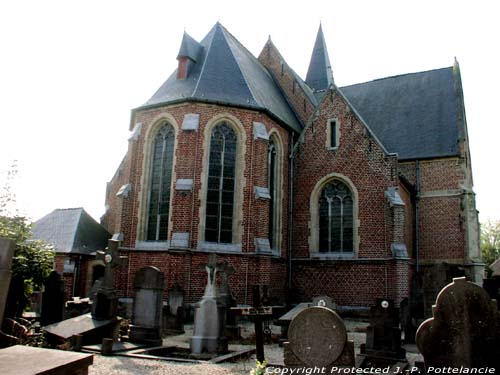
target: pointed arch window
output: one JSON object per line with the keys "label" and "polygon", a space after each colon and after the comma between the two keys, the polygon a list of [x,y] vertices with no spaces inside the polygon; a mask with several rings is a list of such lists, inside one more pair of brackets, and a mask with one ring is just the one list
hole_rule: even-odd
{"label": "pointed arch window", "polygon": [[232,243],[233,227],[235,181],[237,138],[235,131],[226,123],[222,123],[214,127],[211,134],[209,157],[208,180],[205,226],[205,241],[219,243]]}
{"label": "pointed arch window", "polygon": [[277,151],[276,145],[272,136],[269,140],[267,163],[268,161],[268,188],[270,196],[269,207],[268,230],[268,234],[270,245],[272,249],[277,249],[277,239],[278,235],[277,231],[278,221],[277,217],[279,210],[277,206],[278,203],[277,190],[278,183],[277,178],[278,178]]}
{"label": "pointed arch window", "polygon": [[320,195],[319,202],[319,252],[326,253],[353,253],[353,198],[350,189],[342,182],[338,180],[331,180],[323,189]]}
{"label": "pointed arch window", "polygon": [[150,241],[166,241],[168,236],[168,227],[170,204],[172,173],[174,149],[174,130],[171,125],[165,124],[159,130],[153,141],[151,163],[151,173],[147,222],[147,230],[146,239]]}

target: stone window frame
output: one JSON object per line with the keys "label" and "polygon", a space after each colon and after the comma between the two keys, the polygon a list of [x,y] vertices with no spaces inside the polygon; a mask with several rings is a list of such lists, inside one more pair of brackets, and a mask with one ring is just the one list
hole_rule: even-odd
{"label": "stone window frame", "polygon": [[[147,128],[144,138],[142,169],[142,173],[140,185],[137,233],[137,237],[136,246],[146,250],[150,248],[156,250],[160,248],[167,250],[170,246],[170,240],[173,227],[173,221],[172,217],[173,207],[173,200],[175,195],[176,167],[179,130],[179,125],[171,113],[161,113],[152,120]],[[172,167],[171,185],[170,206],[168,224],[168,233],[166,241],[154,241],[146,240],[147,236],[147,221],[149,202],[149,193],[151,181],[151,162],[154,140],[159,130],[167,123],[172,126],[174,133],[174,145]]]}
{"label": "stone window frame", "polygon": [[[336,118],[330,118],[327,120],[326,133],[326,142],[325,142],[327,150],[337,150],[339,146],[340,142],[341,133],[340,128],[340,121]],[[332,128],[331,124],[334,123],[335,125],[335,136],[336,144],[332,147],[331,140],[331,132]]]}
{"label": "stone window frame", "polygon": [[[246,184],[246,180],[244,176],[247,134],[241,121],[234,116],[228,113],[222,113],[213,117],[205,124],[203,132],[203,139],[202,154],[203,152],[202,170],[200,178],[201,185],[198,194],[200,203],[199,210],[198,239],[198,250],[207,251],[234,252],[242,252],[243,224],[243,213],[244,191]],[[219,243],[205,242],[206,205],[208,185],[208,170],[209,166],[211,137],[213,129],[218,125],[224,122],[234,130],[237,137],[237,145],[235,175],[235,180],[233,214],[233,220],[232,243]]]}
{"label": "stone window frame", "polygon": [[271,242],[270,245],[272,252],[277,255],[281,255],[281,251],[283,238],[282,228],[283,206],[283,178],[284,156],[284,145],[280,133],[276,129],[272,129],[269,133],[269,140],[273,139],[276,150],[276,184],[275,189],[276,193],[275,202],[275,210],[274,214],[276,222],[275,225],[275,231],[274,235],[276,239],[276,247]]}
{"label": "stone window frame", "polygon": [[[309,252],[311,258],[332,259],[350,259],[358,257],[360,240],[359,237],[359,228],[360,224],[359,215],[359,197],[358,192],[355,186],[347,176],[337,173],[330,173],[319,180],[313,189],[310,196],[310,210],[309,233]],[[333,180],[338,180],[346,184],[352,193],[353,205],[353,251],[346,253],[325,253],[319,252],[319,201],[320,195],[326,185]]]}

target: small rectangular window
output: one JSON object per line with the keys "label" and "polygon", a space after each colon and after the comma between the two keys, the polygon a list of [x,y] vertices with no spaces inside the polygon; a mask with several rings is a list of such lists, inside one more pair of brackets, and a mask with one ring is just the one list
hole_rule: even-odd
{"label": "small rectangular window", "polygon": [[329,147],[334,148],[338,147],[337,130],[337,123],[335,120],[331,120],[329,124]]}

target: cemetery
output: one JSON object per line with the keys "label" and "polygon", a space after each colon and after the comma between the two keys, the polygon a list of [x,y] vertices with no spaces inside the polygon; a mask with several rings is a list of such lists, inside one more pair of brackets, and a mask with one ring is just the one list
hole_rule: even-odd
{"label": "cemetery", "polygon": [[[126,358],[160,362],[167,366],[177,363],[192,366],[215,365],[230,361],[236,374],[249,372],[255,359],[265,364],[276,373],[307,373],[315,368],[327,373],[344,373],[358,369],[366,373],[439,373],[447,368],[492,370],[500,367],[500,316],[497,303],[486,290],[463,278],[456,278],[440,292],[432,309],[432,316],[420,323],[414,337],[408,337],[403,328],[401,310],[391,299],[380,299],[368,310],[353,312],[345,311],[328,296],[318,296],[310,302],[289,306],[267,304],[267,287],[255,285],[252,289],[254,303],[250,306],[237,305],[231,298],[231,277],[234,273],[231,265],[211,254],[203,267],[206,272],[206,285],[202,299],[190,306],[184,302],[182,290],[177,284],[171,291],[167,300],[163,302],[164,276],[155,266],[144,267],[138,271],[133,281],[135,294],[132,300],[120,301],[113,287],[114,272],[120,261],[117,241],[110,240],[107,248],[95,256],[103,258],[106,265],[103,281],[89,302],[92,311],[66,319],[61,279],[54,271],[47,279],[41,301],[41,315],[3,316],[10,284],[10,266],[13,250],[12,241],[0,239],[2,330],[0,356],[0,374],[61,373],[100,373],[91,367],[95,358]],[[19,363],[13,359],[20,356],[28,359]],[[491,290],[491,281],[486,287]],[[28,338],[39,337],[38,341]]]}

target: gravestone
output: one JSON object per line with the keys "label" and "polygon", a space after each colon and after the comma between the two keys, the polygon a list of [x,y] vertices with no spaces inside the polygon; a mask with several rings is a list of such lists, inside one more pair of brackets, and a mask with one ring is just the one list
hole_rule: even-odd
{"label": "gravestone", "polygon": [[217,272],[221,269],[221,265],[217,264],[215,254],[210,254],[208,263],[204,265],[207,275],[207,283],[204,294],[201,300],[194,305],[195,311],[193,335],[190,339],[190,349],[192,354],[196,355],[200,355],[204,353],[211,355],[226,353],[228,346],[227,339],[224,335],[224,307],[219,300],[218,295],[216,281]]}
{"label": "gravestone", "polygon": [[483,280],[483,288],[489,295],[491,299],[495,299],[497,302],[498,309],[500,310],[500,276],[494,276],[494,277],[486,279]]}
{"label": "gravestone", "polygon": [[328,308],[319,306],[313,306],[300,311],[294,318],[290,324],[288,331],[288,337],[289,341],[284,343],[284,361],[285,367],[292,368],[310,368],[312,367],[323,368],[327,371],[322,373],[335,373],[335,368],[340,369],[354,366],[355,362],[354,357],[354,342],[347,340],[347,330],[341,318],[332,310]]}
{"label": "gravestone", "polygon": [[96,319],[101,319],[106,320],[113,319],[116,315],[118,302],[118,298],[114,289],[114,269],[122,265],[123,258],[119,254],[119,246],[120,242],[115,240],[109,239],[107,251],[97,251],[96,259],[104,261],[105,265],[104,275],[101,287],[98,290],[93,301],[92,312],[92,316]]}
{"label": "gravestone", "polygon": [[117,339],[120,325],[120,318],[117,318],[109,320],[95,319],[89,313],[68,319],[42,327],[42,329],[45,333],[46,338],[49,343],[55,345],[62,344],[70,341],[75,336],[82,335],[82,345],[100,344],[103,338],[110,338]]}
{"label": "gravestone", "polygon": [[184,306],[184,291],[180,285],[177,282],[173,287],[168,294],[168,301],[167,306],[164,306],[163,315],[162,330],[164,334],[180,334],[184,332],[185,311]]}
{"label": "gravestone", "polygon": [[168,295],[168,302],[169,310],[171,315],[177,315],[178,309],[178,308],[183,306],[184,302],[184,291],[181,286],[180,286],[177,282],[169,292]]}
{"label": "gravestone", "polygon": [[15,246],[13,241],[4,238],[0,238],[0,330],[3,321],[4,313],[5,308],[7,300],[12,272],[11,269]]}
{"label": "gravestone", "polygon": [[43,326],[58,322],[63,320],[64,310],[64,284],[60,276],[57,271],[52,271],[44,285],[45,289],[42,300],[43,301],[42,305],[40,323]]}
{"label": "gravestone", "polygon": [[231,339],[238,339],[240,336],[240,328],[237,323],[235,314],[232,313],[231,308],[236,307],[236,301],[232,294],[229,283],[229,277],[235,273],[235,268],[225,259],[220,266],[219,274],[221,281],[219,291],[219,298],[224,306],[225,312],[225,336]]}
{"label": "gravestone", "polygon": [[416,340],[417,346],[423,356],[426,367],[443,368],[493,368],[500,369],[500,317],[497,305],[482,288],[471,282],[467,282],[465,277],[453,278],[453,282],[444,287],[436,298],[436,304],[432,307],[433,317],[422,323],[417,331]]}
{"label": "gravestone", "polygon": [[406,351],[401,346],[401,330],[399,327],[399,310],[395,305],[393,300],[387,299],[377,299],[375,305],[370,308],[370,324],[367,328],[366,339],[366,344],[362,344],[360,348],[361,367],[366,367],[377,366],[381,367],[393,364],[399,362],[406,363]]}
{"label": "gravestone", "polygon": [[161,336],[161,329],[163,302],[164,275],[157,267],[148,266],[140,269],[136,274],[134,278],[134,282],[135,296],[133,304],[132,322],[130,326],[130,341],[137,342],[149,343],[153,345],[161,345],[162,341]]}

